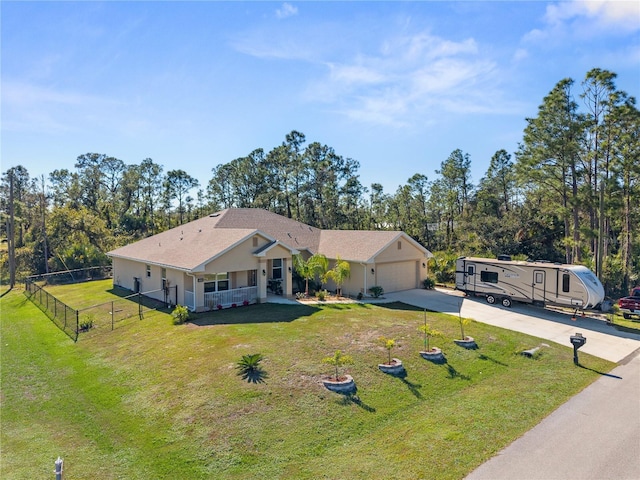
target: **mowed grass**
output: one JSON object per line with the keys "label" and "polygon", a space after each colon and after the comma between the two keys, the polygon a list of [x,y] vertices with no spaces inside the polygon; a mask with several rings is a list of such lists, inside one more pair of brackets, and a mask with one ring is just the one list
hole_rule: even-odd
{"label": "mowed grass", "polygon": [[[82,283],[74,284],[76,288],[71,285],[44,285],[45,290],[70,307],[80,310],[96,305],[102,304],[114,300],[119,300],[123,297],[133,295],[131,291],[120,287],[113,286],[113,279],[105,279],[103,280],[89,281]],[[137,299],[133,298],[132,302],[135,303]]]}
{"label": "mowed grass", "polygon": [[[551,411],[613,367],[612,363],[581,353],[580,360],[586,368],[574,367],[572,348],[550,343],[535,360],[523,357],[519,351],[541,344],[539,339],[473,322],[464,331],[475,338],[480,349],[467,351],[452,342],[461,335],[457,318],[429,312],[427,321],[445,335],[429,342],[443,349],[448,363],[435,365],[418,356],[424,340],[417,328],[424,323],[424,312],[402,304],[377,305],[258,305],[215,312],[178,327],[162,312],[112,331],[91,331],[74,343],[17,290],[2,297],[2,409],[0,478],[12,479],[48,478],[58,455],[65,459],[65,478],[140,479],[367,479],[374,478],[415,479],[424,478],[459,479],[535,425]],[[356,379],[357,395],[345,396],[327,391],[319,381],[333,369],[321,361],[338,349],[354,357],[354,364],[345,369]],[[246,383],[236,374],[235,365],[243,354],[262,353],[267,376],[262,383]],[[387,376],[376,368],[388,355],[377,340],[382,335],[398,342],[392,353],[406,364],[406,377]],[[72,290],[95,288],[93,284],[67,286]]]}

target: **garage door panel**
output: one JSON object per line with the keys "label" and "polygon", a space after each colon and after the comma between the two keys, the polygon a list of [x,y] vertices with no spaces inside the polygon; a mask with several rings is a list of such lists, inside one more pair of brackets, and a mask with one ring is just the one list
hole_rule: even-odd
{"label": "garage door panel", "polygon": [[416,261],[409,261],[407,262],[397,262],[385,264],[380,264],[377,266],[378,274],[377,276],[379,285],[383,287],[385,292],[391,292],[412,289],[416,288]]}

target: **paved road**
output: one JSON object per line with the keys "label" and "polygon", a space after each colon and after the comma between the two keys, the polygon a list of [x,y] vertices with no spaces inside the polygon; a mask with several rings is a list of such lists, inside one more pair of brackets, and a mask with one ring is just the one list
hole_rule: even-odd
{"label": "paved road", "polygon": [[435,311],[468,317],[480,322],[524,333],[571,347],[570,336],[580,331],[588,340],[580,351],[618,363],[640,348],[640,335],[620,331],[598,319],[578,316],[575,321],[571,320],[571,315],[529,305],[514,303],[512,308],[488,304],[482,298],[464,297],[460,292],[445,290],[411,290],[385,294],[386,301],[398,301]]}
{"label": "paved road", "polygon": [[386,295],[388,300],[394,300],[428,309],[471,318],[486,323],[526,333],[571,347],[568,337],[579,330],[587,339],[587,344],[580,350],[621,364],[611,372],[606,374],[560,407],[535,427],[467,476],[467,480],[639,480],[640,474],[640,335],[620,332],[601,320],[579,317],[574,321],[567,315],[527,305],[516,305],[511,309],[486,304],[483,300],[466,298],[456,292],[414,290]]}
{"label": "paved road", "polygon": [[640,480],[640,356],[637,352],[623,364],[598,380],[560,407],[535,427],[467,476],[467,480],[628,480]]}

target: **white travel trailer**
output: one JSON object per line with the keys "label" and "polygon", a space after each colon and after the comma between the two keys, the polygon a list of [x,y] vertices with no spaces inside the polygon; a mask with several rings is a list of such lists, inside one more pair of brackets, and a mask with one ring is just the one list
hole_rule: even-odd
{"label": "white travel trailer", "polygon": [[599,308],[605,297],[604,287],[594,273],[584,266],[544,262],[513,261],[509,259],[496,259],[465,257],[459,257],[456,264],[456,289],[472,295],[484,296],[490,305],[498,302],[507,307],[511,306],[513,301],[532,303],[544,306],[545,304],[567,306],[582,310]]}

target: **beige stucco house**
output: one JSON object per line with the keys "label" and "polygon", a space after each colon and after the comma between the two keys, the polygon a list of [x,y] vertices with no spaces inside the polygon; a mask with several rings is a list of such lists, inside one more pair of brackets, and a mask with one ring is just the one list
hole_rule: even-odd
{"label": "beige stucco house", "polygon": [[[316,253],[324,254],[332,262],[338,257],[350,263],[350,276],[342,286],[343,295],[356,296],[359,292],[366,296],[372,286],[380,286],[387,292],[418,288],[427,276],[427,260],[432,254],[402,231],[347,231],[321,230],[265,210],[248,208],[224,210],[114,250],[108,253],[112,260],[114,284],[152,297],[187,306],[192,312],[265,301],[270,293],[292,296],[294,287],[292,279],[292,255],[301,254],[305,259]],[[330,291],[336,285],[328,284]]]}

